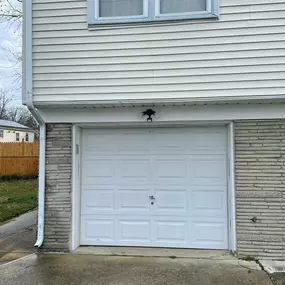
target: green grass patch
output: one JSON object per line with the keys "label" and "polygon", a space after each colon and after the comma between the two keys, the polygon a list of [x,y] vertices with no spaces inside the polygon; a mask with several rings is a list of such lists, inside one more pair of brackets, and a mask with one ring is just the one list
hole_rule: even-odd
{"label": "green grass patch", "polygon": [[0,181],[0,224],[8,220],[16,217],[37,207],[37,193],[38,195],[37,186],[37,180],[20,180],[4,181]]}

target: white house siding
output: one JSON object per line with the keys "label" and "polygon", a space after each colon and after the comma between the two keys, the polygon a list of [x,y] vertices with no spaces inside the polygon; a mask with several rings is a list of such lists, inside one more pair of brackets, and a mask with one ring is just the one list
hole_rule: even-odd
{"label": "white house siding", "polygon": [[[2,139],[0,136],[0,143],[17,142],[16,139],[16,133],[19,133],[19,142],[22,142],[23,139],[25,142],[26,133],[29,133],[29,142],[33,143],[34,141],[34,133],[32,132],[27,131],[9,130],[4,130],[4,134]],[[1,127],[0,125],[0,129],[1,131]],[[3,131],[3,128],[2,129]]]}
{"label": "white house siding", "polygon": [[202,98],[283,95],[285,91],[285,33],[285,0],[220,0],[220,19],[194,20],[148,24],[135,24],[127,26],[114,25],[110,27],[95,26],[93,30],[88,30],[87,19],[87,0],[33,0],[33,88],[35,104],[46,101],[51,102],[76,100],[81,101],[141,99]]}

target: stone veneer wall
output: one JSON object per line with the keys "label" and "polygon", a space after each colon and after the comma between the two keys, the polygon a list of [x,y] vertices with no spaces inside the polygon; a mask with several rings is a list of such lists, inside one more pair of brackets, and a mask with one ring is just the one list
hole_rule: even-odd
{"label": "stone veneer wall", "polygon": [[236,172],[236,192],[237,214],[237,240],[238,254],[250,256],[258,258],[279,259],[285,259],[285,120],[271,120],[255,121],[239,121],[235,122],[235,150]]}
{"label": "stone veneer wall", "polygon": [[69,247],[71,224],[71,185],[72,163],[72,124],[47,124],[46,139],[46,186],[45,209],[45,219],[44,240],[43,249],[46,249],[54,251],[67,251]]}

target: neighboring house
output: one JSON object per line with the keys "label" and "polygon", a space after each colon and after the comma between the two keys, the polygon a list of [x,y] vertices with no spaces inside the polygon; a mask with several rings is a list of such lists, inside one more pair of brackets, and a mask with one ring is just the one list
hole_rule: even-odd
{"label": "neighboring house", "polygon": [[0,120],[0,143],[15,142],[21,142],[23,141],[29,143],[34,142],[34,140],[35,134],[33,130],[21,124],[12,121],[6,120]]}
{"label": "neighboring house", "polygon": [[236,252],[240,256],[248,255],[259,258],[285,259],[285,253],[285,79],[285,0],[279,0],[162,0],[125,1],[121,0],[83,0],[47,1],[33,0],[24,2],[24,64],[23,101],[39,121],[41,130],[38,239],[36,245],[49,250],[75,251],[80,245],[99,246],[133,246],[220,249]]}

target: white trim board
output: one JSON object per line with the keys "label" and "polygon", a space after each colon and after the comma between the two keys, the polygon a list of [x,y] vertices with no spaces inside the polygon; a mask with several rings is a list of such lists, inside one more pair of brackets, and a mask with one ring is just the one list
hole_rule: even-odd
{"label": "white trim board", "polygon": [[80,243],[80,215],[81,193],[81,164],[81,154],[80,156],[81,148],[80,150],[81,142],[81,128],[73,124],[72,131],[72,212],[71,235],[71,242],[69,246],[71,251],[76,250]]}
{"label": "white trim board", "polygon": [[[153,124],[158,123],[183,123],[200,121],[200,122],[241,120],[260,119],[285,119],[285,104],[237,104],[233,105],[208,105],[186,106],[180,106],[150,107],[157,112],[153,118]],[[142,117],[142,112],[149,108],[148,105],[144,107],[128,107],[106,108],[49,108],[39,110],[40,114],[47,123],[65,123],[86,124],[90,123],[101,124],[142,124],[146,122],[146,117]]]}
{"label": "white trim board", "polygon": [[22,71],[23,75],[22,80],[22,103],[25,104],[27,100],[27,96],[31,96],[32,94],[32,38],[32,1],[30,0],[25,0],[27,1],[23,1],[23,25],[22,29],[23,37],[23,52],[22,50],[23,58]]}
{"label": "white trim board", "polygon": [[236,225],[236,202],[235,179],[235,171],[234,138],[234,123],[230,122],[228,126],[228,218],[229,226],[228,224],[229,234],[229,248],[232,252],[236,252],[237,248]]}

